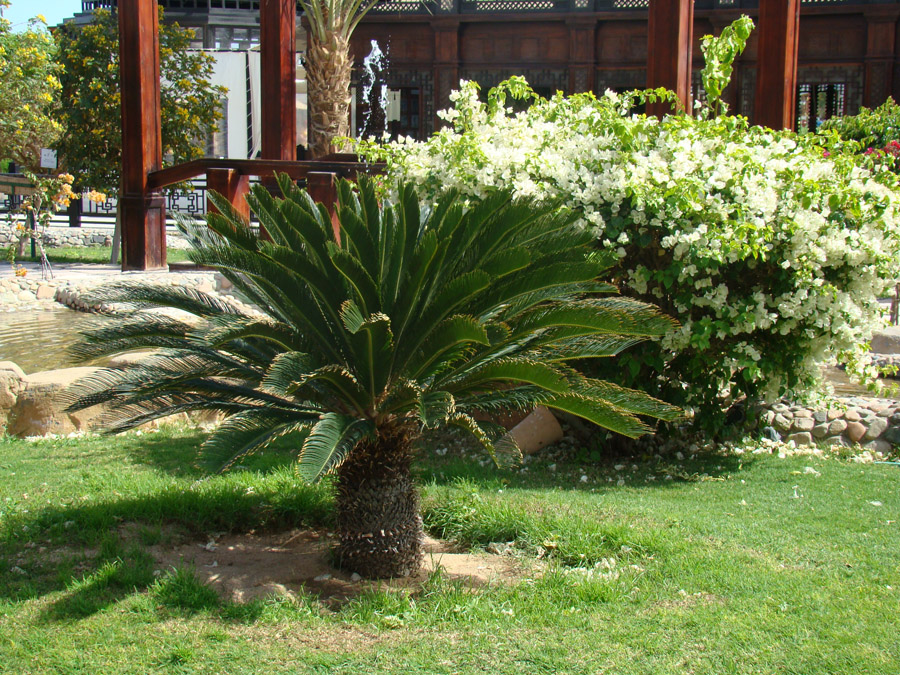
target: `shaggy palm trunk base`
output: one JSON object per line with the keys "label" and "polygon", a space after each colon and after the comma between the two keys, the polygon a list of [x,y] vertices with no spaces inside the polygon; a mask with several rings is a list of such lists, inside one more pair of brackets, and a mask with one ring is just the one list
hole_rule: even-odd
{"label": "shaggy palm trunk base", "polygon": [[340,467],[337,474],[337,510],[339,543],[335,551],[338,567],[368,578],[407,577],[419,571],[423,558],[423,526],[419,511],[419,496],[410,476],[411,448],[405,433],[395,430],[361,442]]}

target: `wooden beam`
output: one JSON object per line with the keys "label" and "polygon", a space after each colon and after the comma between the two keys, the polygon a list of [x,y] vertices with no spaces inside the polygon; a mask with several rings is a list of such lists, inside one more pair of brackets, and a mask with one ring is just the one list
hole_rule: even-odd
{"label": "wooden beam", "polygon": [[759,37],[757,67],[757,79],[753,123],[775,129],[795,129],[800,0],[760,0],[758,28]]}
{"label": "wooden beam", "polygon": [[[691,112],[691,80],[693,13],[693,0],[650,0],[649,6],[648,35],[647,88],[663,87],[674,91],[686,111]],[[647,113],[660,117],[672,111],[672,106],[667,103],[647,104]]]}
{"label": "wooden beam", "polygon": [[262,159],[295,160],[297,141],[296,116],[296,49],[295,42],[296,20],[296,0],[261,0],[260,6],[261,96],[261,155]]}
{"label": "wooden beam", "polygon": [[120,0],[118,5],[120,52],[120,76],[122,127],[122,188],[118,203],[121,219],[123,256],[122,270],[154,270],[166,268],[165,209],[163,197],[152,192],[148,186],[148,173],[161,169],[160,77],[157,0]]}
{"label": "wooden beam", "polygon": [[249,177],[231,169],[212,168],[207,173],[207,212],[217,213],[218,209],[210,202],[208,195],[209,191],[215,191],[225,198],[245,220],[249,221],[250,215],[249,205],[246,200],[246,196],[249,191]]}
{"label": "wooden beam", "polygon": [[310,172],[307,177],[307,192],[313,200],[324,205],[328,209],[331,219],[335,240],[340,244],[340,224],[336,214],[337,198],[336,174],[328,172]]}

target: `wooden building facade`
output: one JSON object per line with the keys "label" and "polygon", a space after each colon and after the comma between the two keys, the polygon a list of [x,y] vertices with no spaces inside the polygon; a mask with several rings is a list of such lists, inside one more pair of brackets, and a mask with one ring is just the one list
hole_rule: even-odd
{"label": "wooden building facade", "polygon": [[[617,91],[645,87],[647,76],[648,31],[647,0],[439,0],[427,3],[414,0],[387,0],[370,13],[359,26],[352,40],[357,66],[370,49],[371,40],[377,40],[391,61],[386,77],[389,88],[400,93],[403,109],[397,131],[422,139],[437,126],[436,111],[449,105],[449,94],[461,78],[475,80],[485,89],[512,75],[523,75],[539,94]],[[873,107],[900,93],[900,2],[894,0],[801,0],[797,105],[797,129],[814,130],[818,120],[842,114],[855,114],[861,106]],[[701,62],[700,37],[716,33],[743,13],[757,19],[759,0],[696,0],[694,5],[692,89],[699,91]],[[732,82],[724,97],[732,112],[753,117],[759,35],[756,30],[735,66]]]}

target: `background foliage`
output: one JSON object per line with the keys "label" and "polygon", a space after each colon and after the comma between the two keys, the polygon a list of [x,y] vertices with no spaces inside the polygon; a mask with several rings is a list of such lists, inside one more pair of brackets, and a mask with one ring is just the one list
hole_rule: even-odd
{"label": "background foliage", "polygon": [[[61,166],[74,175],[77,189],[89,187],[114,193],[119,189],[119,162],[122,148],[120,107],[118,27],[115,16],[104,10],[96,10],[93,23],[83,26],[65,24],[55,33],[58,49],[58,61],[62,69],[60,77],[62,88],[58,116],[66,132],[58,144]],[[210,83],[214,60],[211,55],[189,49],[194,31],[163,22],[163,11],[160,6],[161,127],[164,164],[179,163],[203,156],[207,134],[216,130],[216,123],[220,118],[219,105],[228,90]]]}
{"label": "background foliage", "polygon": [[837,358],[847,361],[858,375],[871,375],[860,360],[872,331],[883,322],[878,297],[898,275],[898,198],[896,177],[889,172],[869,172],[851,155],[826,156],[821,139],[754,127],[739,117],[694,118],[681,115],[658,119],[630,114],[635,96],[558,95],[516,115],[502,105],[480,103],[475,85],[463,82],[444,118],[454,124],[421,144],[406,138],[384,150],[391,174],[413,179],[436,194],[451,188],[477,199],[508,185],[518,194],[561,200],[581,211],[583,224],[595,233],[598,245],[617,252],[616,282],[629,294],[658,304],[682,323],[661,342],[630,352],[626,384],[643,386],[664,400],[695,409],[705,427],[719,427],[730,404],[744,396],[769,399],[811,391],[819,382],[818,360]]}
{"label": "background foliage", "polygon": [[[58,77],[59,66],[54,62],[55,44],[45,28],[42,16],[29,21],[27,28],[20,32],[12,32],[9,20],[0,18],[0,159],[9,160],[33,170],[38,168],[41,148],[50,146],[60,134],[61,127],[52,112],[61,86]],[[0,0],[0,7],[10,6],[8,0]]]}

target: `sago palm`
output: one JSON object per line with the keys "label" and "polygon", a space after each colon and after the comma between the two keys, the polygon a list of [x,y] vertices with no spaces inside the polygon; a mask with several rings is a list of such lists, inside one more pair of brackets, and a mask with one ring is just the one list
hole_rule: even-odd
{"label": "sago palm", "polygon": [[672,420],[679,410],[639,392],[585,377],[567,365],[570,360],[613,356],[639,341],[666,333],[673,322],[645,303],[610,296],[616,289],[597,280],[607,264],[592,251],[592,236],[573,224],[574,218],[556,205],[541,206],[500,194],[468,207],[451,195],[423,209],[412,186],[400,186],[396,205],[379,204],[373,184],[362,178],[357,190],[344,181],[339,188],[340,237],[336,239],[328,212],[284,176],[279,177],[284,200],[256,187],[248,200],[272,240],[261,239],[221,198],[215,202],[224,215],[208,215],[208,228],[192,229],[192,261],[218,269],[260,312],[245,312],[215,297],[192,289],[124,284],[101,290],[94,301],[129,303],[133,309],[161,306],[187,311],[195,317],[184,321],[168,315],[139,313],[89,333],[79,352],[85,357],[151,347],[160,351],[137,366],[103,370],[77,385],[73,410],[105,402],[113,418],[109,430],[114,433],[177,412],[212,408],[227,415],[202,446],[202,453],[216,465],[227,467],[279,437],[296,437],[299,471],[308,481],[335,473],[339,566],[370,577],[406,575],[418,570],[422,557],[422,523],[410,469],[416,437],[424,430],[450,424],[466,429],[497,462],[517,457],[518,450],[500,426],[488,421],[493,413],[542,405],[576,415],[632,438],[651,430],[638,416]]}

